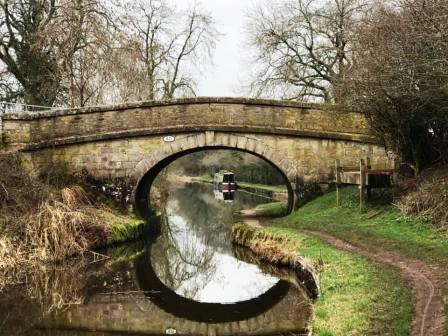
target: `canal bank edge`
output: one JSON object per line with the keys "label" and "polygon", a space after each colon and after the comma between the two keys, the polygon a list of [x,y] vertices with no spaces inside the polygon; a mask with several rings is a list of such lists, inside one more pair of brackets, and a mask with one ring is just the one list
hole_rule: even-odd
{"label": "canal bank edge", "polygon": [[[392,325],[398,326],[396,320],[405,317],[397,313],[405,305],[411,305],[411,314],[407,333],[390,333],[386,335],[425,335],[438,336],[447,335],[448,329],[446,312],[448,308],[448,284],[445,271],[448,264],[448,242],[444,234],[433,229],[424,218],[412,216],[404,217],[394,205],[368,204],[365,212],[359,213],[356,197],[358,190],[354,188],[343,188],[340,195],[344,201],[341,206],[337,207],[335,191],[327,193],[290,215],[273,221],[267,230],[278,232],[293,236],[312,236],[330,246],[353,256],[360,256],[373,263],[378,263],[381,270],[394,272],[402,286],[406,286],[409,293],[409,302],[389,300],[390,307],[385,306],[383,310],[395,315],[395,319],[390,319],[381,310],[383,320],[379,319],[377,324],[394,332]],[[370,290],[377,290],[376,285]]]}
{"label": "canal bank edge", "polygon": [[319,281],[316,270],[302,257],[294,251],[296,246],[295,240],[285,237],[272,235],[269,233],[245,224],[237,223],[232,226],[232,238],[234,244],[248,248],[254,252],[262,261],[272,264],[278,267],[286,267],[294,271],[297,277],[298,283],[302,284],[310,298],[314,301],[319,297],[320,293]]}

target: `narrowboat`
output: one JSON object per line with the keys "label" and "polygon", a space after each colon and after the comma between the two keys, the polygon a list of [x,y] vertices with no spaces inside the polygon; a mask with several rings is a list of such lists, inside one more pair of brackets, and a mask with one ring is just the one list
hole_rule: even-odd
{"label": "narrowboat", "polygon": [[213,186],[214,184],[214,189],[217,190],[224,192],[234,192],[236,188],[235,178],[233,173],[229,171],[223,170],[220,171],[214,175]]}

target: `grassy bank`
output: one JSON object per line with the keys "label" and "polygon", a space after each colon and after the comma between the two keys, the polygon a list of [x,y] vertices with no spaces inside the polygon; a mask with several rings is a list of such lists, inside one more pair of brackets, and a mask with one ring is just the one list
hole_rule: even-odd
{"label": "grassy bank", "polygon": [[316,230],[329,233],[334,236],[352,241],[361,241],[373,246],[379,246],[400,252],[404,256],[423,260],[433,263],[439,263],[448,264],[448,238],[430,227],[424,218],[407,218],[403,216],[392,206],[369,206],[363,214],[358,211],[357,198],[357,190],[353,188],[346,188],[341,191],[342,206],[337,207],[335,193],[331,192],[311,202],[292,214],[276,221],[274,225],[290,228]]}
{"label": "grassy bank", "polygon": [[[358,326],[368,327],[366,331],[351,333],[355,335],[379,334],[384,335],[408,335],[411,305],[409,294],[400,280],[385,266],[369,262],[360,257],[334,250],[321,242],[300,232],[306,230],[322,232],[349,242],[363,244],[367,249],[388,251],[410,259],[424,261],[434,272],[435,285],[439,288],[441,297],[448,297],[448,283],[443,270],[448,268],[448,237],[432,227],[426,216],[414,217],[405,217],[392,205],[367,204],[366,210],[361,214],[358,209],[358,191],[354,188],[344,188],[341,192],[342,205],[337,208],[335,191],[328,193],[316,199],[290,215],[271,222],[271,227],[265,228],[270,232],[296,237],[300,242],[300,252],[314,262],[322,257],[326,265],[322,274],[323,298],[317,303],[315,325],[319,335],[346,335],[350,329],[356,330]],[[347,308],[354,305],[365,312],[359,315]],[[338,328],[339,324],[348,326],[345,332]],[[344,315],[346,308],[351,312]],[[391,321],[387,316],[395,316]],[[393,299],[387,296],[392,295]]]}
{"label": "grassy bank", "polygon": [[311,264],[302,257],[297,251],[299,245],[297,239],[293,239],[286,235],[275,235],[265,230],[261,230],[252,226],[240,223],[232,226],[232,235],[233,243],[248,248],[253,251],[260,261],[280,267],[285,267],[294,272],[306,289],[309,297],[314,301],[319,295],[319,282],[317,278],[317,273]]}
{"label": "grassy bank", "polygon": [[[263,233],[257,235],[262,238],[252,244],[262,256],[265,252],[273,261],[278,259],[275,255],[279,249],[285,252],[281,254],[299,254],[305,257],[307,263],[312,264],[319,274],[321,294],[315,303],[315,315],[312,325],[315,335],[321,336],[364,335],[391,335],[396,336],[409,334],[412,309],[409,291],[402,285],[398,276],[391,270],[360,257],[334,249],[316,239],[294,230],[269,227],[258,230]],[[265,235],[275,237],[281,244],[274,245],[265,243],[274,239],[267,239]]]}
{"label": "grassy bank", "polygon": [[273,202],[271,203],[266,203],[257,205],[255,209],[257,215],[265,217],[278,217],[283,215],[287,213],[288,206],[287,202]]}

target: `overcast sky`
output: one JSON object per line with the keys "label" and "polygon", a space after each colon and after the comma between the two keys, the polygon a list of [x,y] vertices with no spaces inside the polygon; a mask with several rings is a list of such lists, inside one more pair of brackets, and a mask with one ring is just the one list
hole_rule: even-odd
{"label": "overcast sky", "polygon": [[[240,96],[245,94],[241,90],[241,81],[247,76],[249,63],[247,61],[247,54],[244,49],[244,34],[245,16],[248,8],[251,8],[254,4],[265,0],[203,0],[198,2],[204,9],[212,14],[217,23],[218,29],[223,35],[217,45],[214,55],[214,66],[209,69],[199,81],[199,89],[197,93],[198,96]],[[190,0],[176,0],[175,4],[180,8],[191,4]]]}

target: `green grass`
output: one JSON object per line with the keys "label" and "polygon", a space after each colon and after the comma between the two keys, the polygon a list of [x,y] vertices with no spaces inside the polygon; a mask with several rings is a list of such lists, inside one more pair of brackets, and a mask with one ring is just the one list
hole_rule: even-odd
{"label": "green grass", "polygon": [[192,177],[191,180],[194,181],[206,183],[213,183],[213,178],[207,175],[203,175],[203,176]]}
{"label": "green grass", "polygon": [[[364,246],[379,247],[399,254],[409,258],[421,260],[439,269],[446,269],[448,265],[448,238],[430,227],[428,223],[422,218],[405,218],[391,205],[386,206],[372,205],[367,204],[365,212],[360,213],[358,207],[358,189],[349,187],[341,190],[342,203],[340,207],[336,207],[336,197],[335,192],[330,192],[312,201],[297,211],[288,216],[275,220],[270,224],[276,227],[270,230],[287,230],[288,235],[296,236],[300,230],[313,230],[327,233],[338,238],[353,242],[361,242]],[[363,266],[369,276],[366,280],[370,285],[372,292],[378,293],[384,289],[383,295],[390,291],[397,296],[393,301],[386,297],[380,298],[381,304],[374,297],[370,296],[372,306],[380,304],[381,308],[375,308],[379,314],[376,319],[370,319],[375,330],[382,335],[381,328],[387,328],[389,323],[393,323],[397,331],[390,335],[400,335],[405,334],[406,326],[409,322],[406,316],[410,303],[408,297],[398,285],[398,279],[394,280],[395,285],[389,281],[379,281],[379,270],[383,268],[390,272],[386,266],[371,266]],[[345,289],[358,282],[360,276],[365,276],[357,261],[344,261],[345,257],[339,261],[329,252],[322,253],[329,264],[329,273],[323,275],[323,282],[324,290],[332,287],[339,288],[344,293]],[[318,303],[316,307],[316,323],[322,335],[333,335],[336,329],[329,328],[327,333],[322,321],[328,317],[332,319],[344,309],[342,300],[338,303],[340,298],[337,294],[335,298],[322,299],[328,303]],[[311,255],[311,259],[315,260],[317,247],[312,246],[308,249],[307,237],[305,244],[304,255]],[[443,295],[448,297],[448,282],[438,276]],[[359,324],[355,315],[351,319],[347,314],[354,328]],[[357,295],[361,308],[366,309],[366,302]],[[397,316],[395,321],[390,321],[387,317],[388,313]],[[380,212],[374,216],[374,210]],[[320,243],[314,240],[312,245]],[[375,277],[378,281],[371,282]],[[408,307],[402,312],[403,306]],[[324,247],[321,251],[328,251]],[[330,308],[330,304],[337,308]],[[394,278],[391,273],[388,277]],[[331,301],[336,301],[334,306]],[[396,308],[398,313],[393,313]]]}
{"label": "green grass", "polygon": [[335,192],[328,193],[311,202],[292,214],[276,221],[275,225],[300,229],[316,230],[329,233],[337,237],[349,240],[359,240],[375,246],[383,246],[399,252],[407,257],[420,259],[436,263],[443,261],[444,264],[448,264],[448,238],[443,236],[431,228],[424,220],[413,218],[404,218],[391,206],[380,207],[381,212],[376,216],[369,219],[369,208],[363,213],[359,212],[355,199],[357,191],[353,188],[346,188],[341,191],[342,206],[337,207]]}
{"label": "green grass", "polygon": [[281,216],[285,214],[287,210],[287,203],[285,202],[274,202],[270,203],[266,203],[257,205],[255,209],[260,216],[273,217],[277,217]]}
{"label": "green grass", "polygon": [[267,191],[283,193],[287,193],[288,191],[286,187],[287,186],[279,185],[269,185],[253,183],[245,182],[237,182],[238,186],[242,188],[250,188],[263,190]]}
{"label": "green grass", "polygon": [[281,235],[291,237],[298,241],[298,253],[302,255],[313,264],[320,265],[320,269],[321,295],[315,304],[315,316],[312,324],[314,335],[323,336],[369,335],[387,335],[400,336],[409,335],[412,312],[412,305],[409,291],[401,282],[397,274],[390,269],[372,262],[364,258],[334,249],[317,239],[297,231],[283,228],[268,227],[263,229],[275,235]]}

